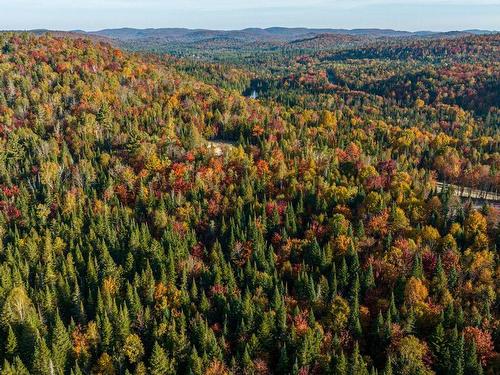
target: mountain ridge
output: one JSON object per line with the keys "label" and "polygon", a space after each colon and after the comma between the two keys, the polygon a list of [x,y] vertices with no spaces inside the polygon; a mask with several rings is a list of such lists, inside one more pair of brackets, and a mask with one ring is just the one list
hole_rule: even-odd
{"label": "mountain ridge", "polygon": [[473,29],[470,30],[450,31],[441,32],[437,31],[417,31],[413,32],[409,31],[389,29],[367,28],[342,29],[330,28],[304,28],[300,27],[292,28],[280,27],[258,28],[249,28],[238,30],[220,30],[200,29],[178,28],[149,28],[143,29],[124,27],[125,28],[107,29],[85,32],[85,34],[105,36],[122,40],[138,40],[146,38],[157,37],[165,38],[175,41],[194,41],[216,36],[241,38],[251,40],[271,40],[290,41],[306,37],[312,37],[323,34],[331,34],[380,37],[422,37],[452,34],[489,34],[496,33],[497,31]]}

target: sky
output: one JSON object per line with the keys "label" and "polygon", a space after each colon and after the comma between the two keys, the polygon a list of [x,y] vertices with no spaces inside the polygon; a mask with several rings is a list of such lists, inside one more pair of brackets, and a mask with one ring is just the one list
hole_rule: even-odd
{"label": "sky", "polygon": [[217,29],[240,29],[248,27],[269,27],[273,26],[296,27],[352,28],[387,28],[412,31],[423,30],[443,31],[473,29],[500,30],[500,0],[240,0],[29,0],[0,0],[0,29],[7,30],[45,29],[60,30],[83,30],[90,31],[108,28],[130,27],[143,28],[174,27]]}

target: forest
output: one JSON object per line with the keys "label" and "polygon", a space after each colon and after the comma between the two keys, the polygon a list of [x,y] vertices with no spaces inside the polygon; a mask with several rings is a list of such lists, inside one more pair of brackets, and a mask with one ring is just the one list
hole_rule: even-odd
{"label": "forest", "polygon": [[461,186],[499,195],[500,182],[500,35],[391,36],[319,34],[279,42],[263,40],[235,44],[229,37],[169,43],[149,38],[138,51],[135,42],[71,33],[0,32],[0,375],[171,375],[323,374],[342,375],[490,375],[500,374],[500,200],[459,196]]}

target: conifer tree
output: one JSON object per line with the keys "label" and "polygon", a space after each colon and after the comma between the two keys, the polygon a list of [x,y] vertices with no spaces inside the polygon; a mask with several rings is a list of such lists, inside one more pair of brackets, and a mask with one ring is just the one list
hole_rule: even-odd
{"label": "conifer tree", "polygon": [[245,370],[246,371],[251,372],[253,368],[253,363],[248,350],[248,345],[245,345],[244,351],[242,355],[241,361],[242,365]]}
{"label": "conifer tree", "polygon": [[391,356],[388,356],[385,367],[384,368],[382,375],[393,375],[392,361]]}
{"label": "conifer tree", "polygon": [[358,342],[356,342],[354,348],[354,350],[352,354],[349,369],[349,375],[369,375],[366,365],[360,353],[359,346]]}
{"label": "conifer tree", "polygon": [[359,281],[359,276],[356,275],[352,288],[351,293],[352,293],[351,298],[350,322],[351,330],[356,338],[360,338],[362,334],[362,329],[360,321],[359,312],[359,288],[360,290]]}
{"label": "conifer tree", "polygon": [[58,313],[56,316],[52,338],[51,342],[51,346],[52,356],[55,368],[60,372],[64,373],[66,367],[68,362],[68,354],[72,347],[72,344],[68,333]]}
{"label": "conifer tree", "polygon": [[288,354],[286,346],[286,344],[285,344],[281,347],[280,352],[280,354],[277,366],[277,372],[280,374],[286,374],[289,368],[289,361]]}
{"label": "conifer tree", "polygon": [[440,358],[439,359],[436,364],[436,367],[438,371],[438,374],[445,374],[450,361],[450,355],[448,347],[446,340],[444,329],[440,322],[436,327],[434,333],[431,338],[431,349],[436,358]]}
{"label": "conifer tree", "polygon": [[7,337],[5,343],[5,353],[12,359],[16,352],[17,348],[17,339],[11,325],[9,325],[8,328]]}
{"label": "conifer tree", "polygon": [[108,317],[108,313],[104,312],[104,316],[100,320],[100,327],[101,345],[104,351],[111,349],[113,330],[113,328],[111,322]]}
{"label": "conifer tree", "polygon": [[475,342],[476,341],[472,340],[467,346],[466,354],[464,362],[465,366],[464,373],[468,375],[483,375],[483,369],[477,355],[477,351]]}
{"label": "conifer tree", "polygon": [[373,268],[371,264],[370,264],[364,278],[364,291],[367,291],[375,287],[375,278],[373,272]]}
{"label": "conifer tree", "polygon": [[339,356],[338,355],[335,365],[334,375],[348,375],[349,371],[349,367],[347,359],[343,351],[342,350]]}
{"label": "conifer tree", "polygon": [[39,338],[36,344],[33,356],[32,368],[31,372],[35,375],[52,375],[55,371],[53,362],[51,356],[50,352],[43,338]]}
{"label": "conifer tree", "polygon": [[343,290],[347,287],[349,274],[348,276],[348,271],[346,259],[345,257],[342,257],[341,267],[338,276],[338,282],[341,289]]}
{"label": "conifer tree", "polygon": [[155,342],[152,353],[150,358],[149,373],[152,375],[171,375],[175,374],[175,369],[171,360],[167,356],[163,348],[156,342]]}
{"label": "conifer tree", "polygon": [[13,361],[12,364],[5,360],[3,366],[1,370],[1,374],[4,375],[30,375],[30,373],[19,357],[16,356]]}
{"label": "conifer tree", "polygon": [[191,374],[196,375],[203,375],[202,362],[195,347],[193,346],[191,350],[191,353],[189,359],[189,370]]}
{"label": "conifer tree", "polygon": [[454,346],[452,351],[453,355],[453,366],[452,364],[453,373],[457,375],[464,375],[464,338],[463,334],[457,334],[456,327],[452,336],[453,338]]}
{"label": "conifer tree", "polygon": [[413,265],[412,276],[418,279],[422,279],[424,277],[424,273],[421,255],[417,253],[415,257]]}

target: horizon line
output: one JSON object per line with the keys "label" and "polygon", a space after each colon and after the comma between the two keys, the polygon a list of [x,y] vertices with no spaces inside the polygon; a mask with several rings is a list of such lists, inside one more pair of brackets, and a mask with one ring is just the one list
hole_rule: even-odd
{"label": "horizon line", "polygon": [[95,33],[108,30],[122,30],[126,29],[137,30],[176,30],[209,31],[222,31],[224,32],[253,30],[286,29],[292,30],[295,29],[322,30],[341,31],[356,31],[363,30],[386,31],[413,33],[420,33],[424,32],[439,33],[478,31],[482,31],[486,32],[499,33],[500,30],[483,28],[477,27],[461,29],[417,29],[413,30],[382,27],[363,27],[341,28],[330,26],[323,27],[307,26],[273,26],[263,27],[251,26],[240,28],[216,28],[190,27],[186,26],[182,27],[170,27],[166,26],[152,27],[119,26],[117,27],[107,27],[96,29],[73,28],[69,29],[56,29],[41,27],[36,28],[14,29],[0,29],[0,32],[31,32],[35,31],[70,32],[76,32]]}

